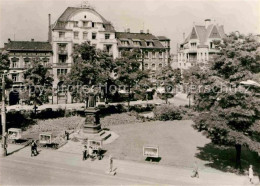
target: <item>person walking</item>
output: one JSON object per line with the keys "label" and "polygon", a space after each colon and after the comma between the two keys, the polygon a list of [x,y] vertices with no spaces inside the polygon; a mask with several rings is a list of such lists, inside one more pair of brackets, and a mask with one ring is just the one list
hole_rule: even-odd
{"label": "person walking", "polygon": [[249,179],[250,183],[254,184],[253,183],[253,176],[254,172],[253,174],[253,169],[252,165],[250,165],[249,170]]}
{"label": "person walking", "polygon": [[109,157],[109,172],[112,172],[113,170],[113,158],[111,154]]}
{"label": "person walking", "polygon": [[83,151],[82,149],[83,153],[83,161],[87,159],[87,146],[85,144],[83,147]]}
{"label": "person walking", "polygon": [[94,159],[93,154],[93,150],[91,146],[89,148],[89,156],[93,162]]}
{"label": "person walking", "polygon": [[196,177],[199,178],[198,165],[196,160],[193,167],[193,175],[191,176],[192,178]]}

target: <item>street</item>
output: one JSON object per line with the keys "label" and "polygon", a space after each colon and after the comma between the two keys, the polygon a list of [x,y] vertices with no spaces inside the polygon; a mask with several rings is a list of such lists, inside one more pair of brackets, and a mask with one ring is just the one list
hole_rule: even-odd
{"label": "street", "polygon": [[131,161],[114,160],[114,168],[118,174],[114,176],[106,174],[108,167],[108,161],[106,157],[100,161],[97,160],[93,161],[88,160],[83,162],[81,159],[81,154],[59,152],[54,150],[40,149],[40,154],[35,157],[30,157],[30,147],[21,148],[19,145],[9,145],[9,155],[4,158],[0,158],[0,184],[3,185],[100,185],[104,184],[109,185],[131,185],[135,184],[148,185],[158,184],[181,185],[248,185],[247,177],[243,176],[239,176],[229,173],[225,173],[209,168],[202,168],[200,171],[200,179],[190,177],[192,169],[183,167],[163,166],[153,163],[139,163]]}

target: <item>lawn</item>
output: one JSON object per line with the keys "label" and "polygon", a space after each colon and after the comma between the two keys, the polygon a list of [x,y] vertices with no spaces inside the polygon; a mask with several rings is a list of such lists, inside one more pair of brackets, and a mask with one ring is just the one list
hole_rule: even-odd
{"label": "lawn", "polygon": [[144,123],[130,124],[110,126],[110,130],[111,130],[119,135],[119,138],[112,143],[105,146],[107,151],[107,155],[111,154],[115,157],[119,159],[131,160],[138,161],[144,161],[146,157],[143,157],[143,145],[155,145],[159,146],[159,154],[161,158],[159,164],[170,165],[185,167],[192,167],[195,160],[203,164],[206,162],[202,161],[195,157],[195,154],[199,152],[197,147],[205,147],[203,146],[211,141],[203,136],[192,128],[192,121],[188,120],[183,120],[181,121],[166,121],[168,122],[159,121]]}

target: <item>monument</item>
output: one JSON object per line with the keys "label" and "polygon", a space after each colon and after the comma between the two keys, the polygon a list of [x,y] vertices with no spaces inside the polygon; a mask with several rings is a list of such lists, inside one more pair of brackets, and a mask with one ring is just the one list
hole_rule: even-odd
{"label": "monument", "polygon": [[92,89],[87,95],[86,100],[85,119],[82,129],[74,136],[82,140],[88,140],[103,141],[110,137],[111,135],[112,134],[108,131],[102,130],[100,122],[100,113],[96,106],[96,95],[94,91]]}
{"label": "monument", "polygon": [[101,130],[101,126],[100,122],[99,111],[96,107],[96,96],[94,93],[90,93],[87,95],[86,102],[86,108],[85,113],[86,117],[85,119],[85,123],[83,127],[83,132],[89,134],[96,134],[100,132]]}

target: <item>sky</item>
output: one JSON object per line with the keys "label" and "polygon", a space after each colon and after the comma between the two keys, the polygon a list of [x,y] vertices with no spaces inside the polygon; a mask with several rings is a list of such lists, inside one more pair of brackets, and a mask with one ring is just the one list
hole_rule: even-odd
{"label": "sky", "polygon": [[[244,34],[252,33],[255,34],[260,34],[260,0],[171,0],[88,0],[89,4],[95,8],[103,17],[112,22],[117,31],[123,31],[127,28],[130,28],[131,32],[139,32],[144,29],[145,33],[149,29],[150,33],[159,36],[163,35],[171,39],[171,53],[176,53],[176,46],[183,41],[183,32],[187,36],[191,31],[192,25],[204,25],[204,20],[209,19],[213,20],[217,23],[224,26],[225,31],[227,34],[233,31],[238,31]],[[8,38],[18,41],[35,39],[35,41],[47,41],[48,31],[48,14],[51,14],[52,23],[54,23],[67,7],[76,7],[81,5],[82,0],[0,0],[0,47],[3,47]]]}

